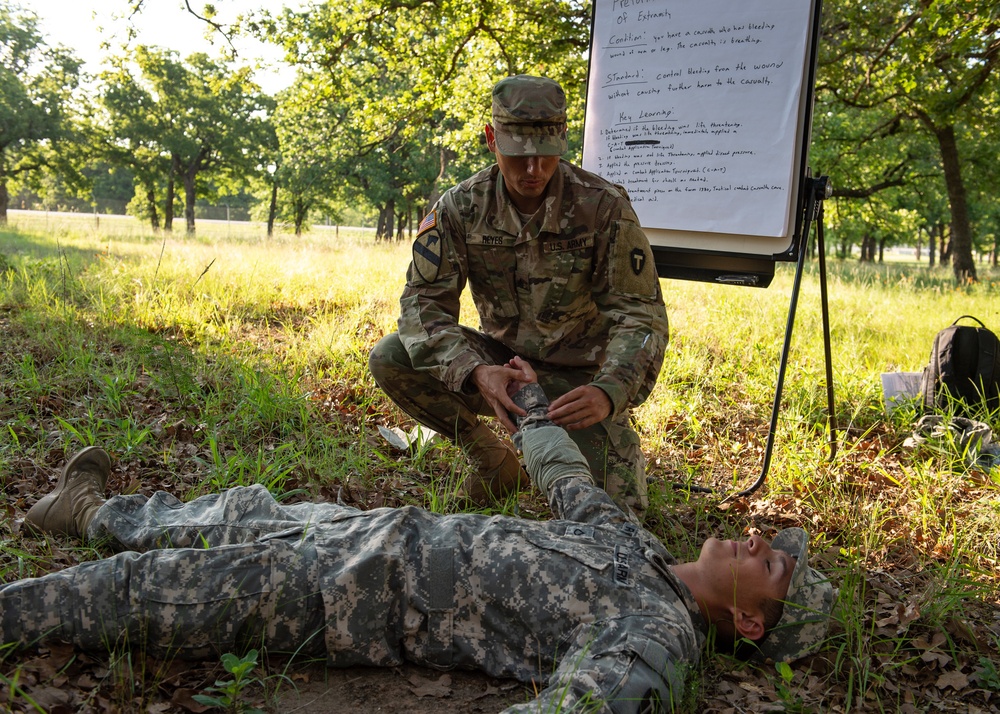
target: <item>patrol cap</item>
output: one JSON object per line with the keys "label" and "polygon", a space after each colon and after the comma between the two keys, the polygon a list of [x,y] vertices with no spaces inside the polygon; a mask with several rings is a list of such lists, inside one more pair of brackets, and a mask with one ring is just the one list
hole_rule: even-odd
{"label": "patrol cap", "polygon": [[517,75],[501,79],[492,89],[492,112],[494,132],[497,150],[505,156],[559,156],[567,151],[565,95],[560,85],[552,79],[527,75]]}
{"label": "patrol cap", "polygon": [[796,561],[784,603],[783,613],[775,627],[771,628],[759,646],[755,656],[780,661],[787,661],[799,658],[823,640],[827,633],[829,618],[838,594],[829,579],[808,565],[808,535],[804,529],[795,527],[781,530],[771,542],[771,548],[782,550],[792,556]]}

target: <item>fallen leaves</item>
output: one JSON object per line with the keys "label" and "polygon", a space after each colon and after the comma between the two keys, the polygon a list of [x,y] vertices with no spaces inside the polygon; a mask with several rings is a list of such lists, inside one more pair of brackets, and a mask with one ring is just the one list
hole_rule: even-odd
{"label": "fallen leaves", "polygon": [[410,691],[415,695],[419,697],[423,697],[446,698],[452,696],[451,679],[450,675],[446,674],[441,675],[438,679],[434,680],[427,679],[415,674],[409,677]]}

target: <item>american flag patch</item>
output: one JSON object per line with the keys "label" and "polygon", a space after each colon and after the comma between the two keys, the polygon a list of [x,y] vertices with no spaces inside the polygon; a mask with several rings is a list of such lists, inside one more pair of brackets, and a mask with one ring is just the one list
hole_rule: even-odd
{"label": "american flag patch", "polygon": [[418,235],[431,228],[436,226],[437,211],[432,211],[428,214],[427,214],[418,226]]}

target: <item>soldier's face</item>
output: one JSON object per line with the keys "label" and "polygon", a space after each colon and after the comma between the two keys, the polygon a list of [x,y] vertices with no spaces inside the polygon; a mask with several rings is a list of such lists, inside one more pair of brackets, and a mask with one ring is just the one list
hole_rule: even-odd
{"label": "soldier's face", "polygon": [[709,539],[703,544],[699,560],[717,596],[745,609],[755,609],[763,598],[781,600],[785,598],[796,561],[786,552],[772,548],[766,540],[758,536],[753,536],[743,541]]}
{"label": "soldier's face", "polygon": [[491,126],[486,126],[487,145],[494,154],[504,180],[507,191],[517,208],[524,213],[534,213],[540,206],[548,184],[558,167],[560,156],[506,156],[497,151],[495,140]]}

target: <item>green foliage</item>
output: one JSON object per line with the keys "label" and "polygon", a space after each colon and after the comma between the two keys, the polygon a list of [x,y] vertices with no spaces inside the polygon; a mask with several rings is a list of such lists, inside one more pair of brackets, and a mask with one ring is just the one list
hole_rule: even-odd
{"label": "green foliage", "polygon": [[247,29],[284,46],[300,71],[296,85],[280,97],[276,125],[280,148],[276,174],[284,195],[286,215],[299,234],[310,210],[332,201],[348,205],[364,202],[380,211],[379,236],[394,238],[404,225],[412,226],[435,193],[491,162],[479,140],[483,124],[489,120],[489,86],[504,75],[521,72],[544,73],[563,81],[572,103],[571,116],[578,123],[582,115],[582,88],[586,70],[584,54],[589,42],[589,6],[574,1],[540,0],[498,8],[489,3],[453,2],[387,6],[367,0],[320,5],[306,13],[287,12],[247,24]]}
{"label": "green foliage", "polygon": [[207,195],[223,184],[235,188],[262,170],[260,149],[270,144],[273,131],[267,119],[274,105],[251,80],[250,69],[215,61],[200,53],[181,61],[171,52],[139,45],[132,54],[112,59],[112,68],[102,73],[101,110],[95,114],[94,123],[100,126],[104,155],[112,162],[129,167],[136,179],[136,191],[152,228],[159,227],[157,195],[173,180],[183,186],[186,223],[189,234],[194,231],[194,204],[198,195]]}
{"label": "green foliage", "polygon": [[[959,281],[976,278],[973,248],[990,249],[973,229],[968,187],[983,181],[996,182],[996,162],[973,175],[961,159],[978,153],[964,141],[996,113],[998,104],[997,55],[1000,45],[997,32],[999,18],[996,4],[987,0],[940,0],[917,4],[897,1],[874,4],[839,2],[824,4],[817,124],[820,148],[821,155],[843,171],[835,181],[844,197],[866,200],[885,189],[902,187],[858,211],[864,215],[852,232],[878,230],[879,216],[906,209],[917,213],[917,228],[951,224],[950,242],[955,276]],[[978,234],[996,231],[979,229]]]}
{"label": "green foliage", "polygon": [[66,176],[75,178],[75,166],[62,155],[73,156],[71,119],[75,110],[71,101],[79,80],[79,62],[64,48],[46,48],[38,29],[37,16],[6,0],[0,0],[0,225],[7,222],[8,196],[15,182],[24,186],[38,185],[45,166],[61,166]]}
{"label": "green foliage", "polygon": [[217,680],[213,686],[207,688],[205,691],[215,693],[210,695],[199,694],[192,697],[195,701],[206,706],[223,709],[234,714],[263,714],[263,710],[246,704],[243,700],[247,688],[263,684],[260,680],[252,675],[258,664],[258,650],[252,649],[241,658],[231,653],[222,654],[222,666],[232,677],[226,680]]}

